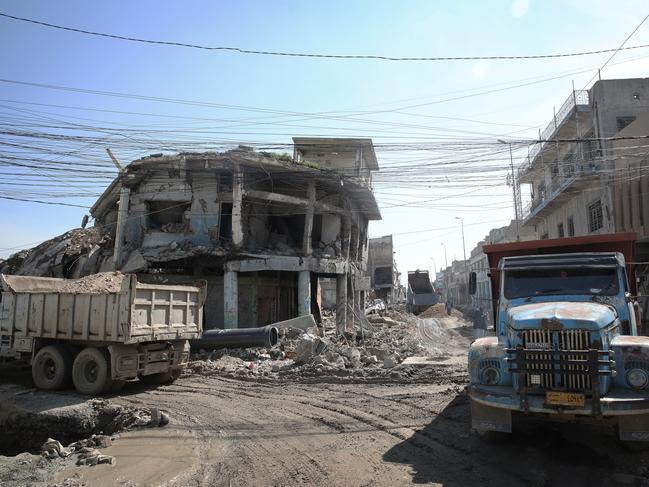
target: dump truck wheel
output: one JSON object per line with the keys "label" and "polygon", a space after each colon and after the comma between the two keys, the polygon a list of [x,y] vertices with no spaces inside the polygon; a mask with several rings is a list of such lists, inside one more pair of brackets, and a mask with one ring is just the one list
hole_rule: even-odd
{"label": "dump truck wheel", "polygon": [[181,373],[181,369],[175,369],[167,372],[146,375],[142,375],[139,377],[142,382],[146,384],[153,385],[161,385],[173,383],[176,379],[180,377]]}
{"label": "dump truck wheel", "polygon": [[107,351],[92,347],[87,347],[80,352],[75,359],[72,370],[72,377],[75,388],[80,394],[93,395],[100,394],[107,391],[112,384],[110,364],[109,356]]}
{"label": "dump truck wheel", "polygon": [[32,375],[34,383],[38,388],[48,390],[59,390],[69,385],[71,376],[72,364],[72,359],[70,353],[63,347],[59,345],[52,345],[44,347],[37,352],[32,364]]}

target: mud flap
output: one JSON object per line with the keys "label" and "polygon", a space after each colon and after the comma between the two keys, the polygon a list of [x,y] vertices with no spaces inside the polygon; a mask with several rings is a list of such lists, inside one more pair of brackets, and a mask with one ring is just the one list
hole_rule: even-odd
{"label": "mud flap", "polygon": [[494,431],[508,433],[512,433],[512,418],[510,410],[502,408],[497,408],[483,405],[471,400],[471,408],[472,428],[477,431]]}
{"label": "mud flap", "polygon": [[619,417],[619,439],[625,441],[634,441],[649,442],[649,414],[641,414],[637,415],[624,415]]}

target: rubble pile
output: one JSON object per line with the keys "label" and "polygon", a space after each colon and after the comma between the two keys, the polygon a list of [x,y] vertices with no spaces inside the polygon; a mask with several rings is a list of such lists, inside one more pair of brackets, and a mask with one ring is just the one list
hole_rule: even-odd
{"label": "rubble pile", "polygon": [[0,273],[9,274],[69,278],[76,278],[103,270],[106,263],[110,261],[112,251],[111,236],[102,233],[98,227],[74,229],[52,239],[48,240],[33,248],[19,251],[5,260],[0,259]]}
{"label": "rubble pile", "polygon": [[[278,346],[273,348],[221,349],[210,352],[202,351],[193,357],[184,373],[192,375],[218,375],[244,379],[282,379],[299,380],[303,378],[332,376],[361,379],[382,378],[389,377],[397,379],[408,371],[401,364],[407,357],[436,354],[435,348],[422,341],[419,331],[417,318],[413,315],[396,310],[386,310],[383,315],[373,314],[362,320],[364,324],[356,328],[354,342],[335,337],[335,313],[323,311],[323,327],[305,330],[285,329]],[[434,338],[444,341],[443,332],[439,331]]]}

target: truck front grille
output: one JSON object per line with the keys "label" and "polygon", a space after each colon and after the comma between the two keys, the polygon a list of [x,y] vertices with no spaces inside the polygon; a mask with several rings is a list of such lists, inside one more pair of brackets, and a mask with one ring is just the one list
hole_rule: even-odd
{"label": "truck front grille", "polygon": [[[576,364],[567,365],[567,370],[560,370],[554,367],[554,362],[553,350],[566,350],[585,351],[589,349],[590,343],[590,332],[586,330],[564,330],[560,331],[540,330],[524,330],[523,335],[523,348],[528,349],[539,350],[539,353],[527,353],[530,358],[536,360],[547,361],[547,363],[530,364],[531,371],[525,373],[526,386],[530,389],[544,389],[565,388],[569,390],[587,390],[591,388],[591,378],[578,372],[587,370],[587,366]],[[570,360],[578,360],[580,356],[568,354],[566,358]]]}

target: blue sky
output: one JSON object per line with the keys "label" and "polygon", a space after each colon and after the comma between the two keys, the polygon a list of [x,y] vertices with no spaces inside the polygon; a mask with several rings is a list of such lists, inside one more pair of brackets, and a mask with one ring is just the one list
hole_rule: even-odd
{"label": "blue sky", "polygon": [[[412,141],[421,136],[486,137],[492,138],[533,137],[550,121],[553,106],[561,106],[574,84],[581,89],[610,54],[551,60],[434,62],[420,63],[270,57],[137,44],[60,31],[0,18],[0,78],[38,83],[294,112],[336,113],[337,120],[286,116],[273,118],[259,112],[119,98],[0,83],[0,106],[26,108],[25,102],[163,115],[167,118],[34,106],[29,109],[64,119],[117,127],[218,128],[226,133],[213,141],[290,142],[290,135],[370,136],[377,144]],[[356,1],[108,2],[64,1],[55,2],[6,0],[0,7],[2,12],[72,27],[147,38],[281,51],[376,54],[398,56],[476,56],[554,53],[617,47],[647,13],[646,1],[568,1]],[[394,233],[399,269],[429,268],[444,261],[442,242],[446,244],[449,260],[462,257],[462,240],[456,215],[465,221],[467,253],[491,228],[507,223],[513,214],[510,189],[504,185],[482,188],[478,177],[471,197],[441,185],[416,189],[376,184],[384,220],[370,224],[371,237]],[[0,255],[7,255],[26,244],[36,243],[80,224],[84,209],[0,200],[4,231],[0,235]],[[602,74],[603,78],[646,77],[649,68],[649,49],[620,52]],[[379,163],[387,167],[400,161],[426,160],[427,155],[378,150]],[[555,76],[559,79],[451,101],[444,100]],[[649,44],[649,22],[634,35],[627,45]],[[394,207],[395,201],[416,202],[445,196],[444,204]],[[147,154],[133,149],[116,154],[125,161]],[[348,119],[360,106],[367,112],[359,123]],[[90,205],[93,198],[65,198],[73,204]],[[206,118],[209,122],[175,119],[170,116]],[[431,117],[469,118],[478,122]],[[411,233],[432,228],[444,230]],[[0,118],[14,110],[5,108]]]}

